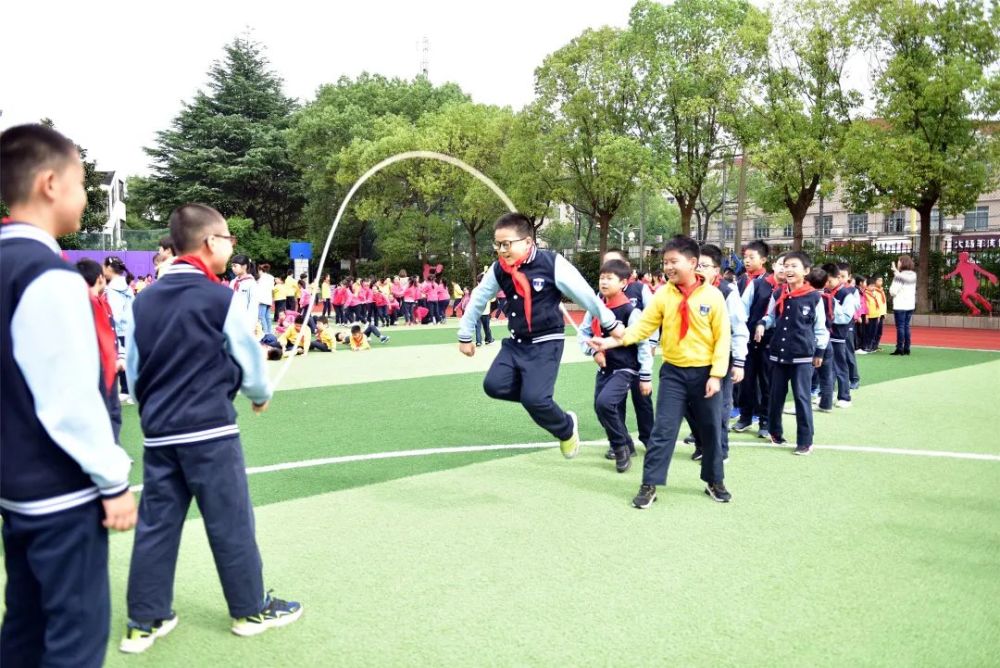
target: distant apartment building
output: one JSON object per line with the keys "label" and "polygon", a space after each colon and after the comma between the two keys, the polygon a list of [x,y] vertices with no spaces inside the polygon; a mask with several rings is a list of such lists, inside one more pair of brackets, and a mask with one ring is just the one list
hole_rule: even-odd
{"label": "distant apartment building", "polygon": [[127,194],[127,186],[124,176],[116,171],[103,171],[98,172],[102,179],[100,189],[105,193],[107,218],[102,230],[108,248],[122,248],[122,232],[126,216],[126,208],[125,201]]}

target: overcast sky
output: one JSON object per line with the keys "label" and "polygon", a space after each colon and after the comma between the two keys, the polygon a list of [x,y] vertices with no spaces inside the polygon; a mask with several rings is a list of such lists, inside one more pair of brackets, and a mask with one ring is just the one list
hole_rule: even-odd
{"label": "overcast sky", "polygon": [[156,131],[167,127],[184,101],[206,84],[206,72],[228,42],[250,27],[253,37],[265,45],[273,69],[284,79],[286,94],[307,101],[319,85],[366,71],[408,78],[417,75],[421,57],[419,45],[425,35],[429,40],[429,72],[432,83],[456,82],[478,102],[521,107],[533,97],[533,71],[545,57],[588,27],[625,26],[633,0],[507,0],[503,2],[367,0],[349,2],[249,1],[106,2],[101,4],[61,0],[44,3],[11,0],[3,10],[5,62],[0,68],[0,127],[51,117],[61,131],[86,148],[102,169],[117,169],[129,174],[147,173],[147,159],[141,148],[152,144]]}

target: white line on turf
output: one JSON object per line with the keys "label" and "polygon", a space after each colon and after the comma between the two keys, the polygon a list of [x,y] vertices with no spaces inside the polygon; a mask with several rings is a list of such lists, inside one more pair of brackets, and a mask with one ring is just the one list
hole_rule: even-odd
{"label": "white line on turf", "polygon": [[[462,446],[393,451],[348,455],[283,463],[256,467],[248,467],[246,471],[248,475],[363,461],[451,454],[498,451],[544,449],[555,448],[558,444],[551,442]],[[977,453],[906,449],[843,445],[814,445],[813,450],[824,450],[939,458],[1000,462],[1000,455]],[[780,447],[767,443],[746,443],[730,441],[731,447],[772,448]],[[582,446],[607,447],[607,440],[580,441]],[[134,492],[142,491],[142,485],[134,485],[129,489]],[[790,446],[779,446],[786,449]]]}

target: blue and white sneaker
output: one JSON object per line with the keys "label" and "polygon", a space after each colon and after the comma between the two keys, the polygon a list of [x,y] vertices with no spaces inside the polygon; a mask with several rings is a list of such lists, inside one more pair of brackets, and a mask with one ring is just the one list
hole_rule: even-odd
{"label": "blue and white sneaker", "polygon": [[293,623],[301,616],[303,609],[300,603],[292,601],[286,601],[273,597],[268,590],[263,609],[255,615],[234,619],[231,628],[232,633],[246,637],[257,635],[270,629],[287,625]]}

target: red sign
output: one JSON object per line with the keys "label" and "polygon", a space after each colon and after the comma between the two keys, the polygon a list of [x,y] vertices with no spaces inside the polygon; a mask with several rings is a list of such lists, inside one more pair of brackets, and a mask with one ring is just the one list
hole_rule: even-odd
{"label": "red sign", "polygon": [[973,252],[985,250],[1000,250],[1000,234],[976,234],[974,235],[967,235],[953,236],[951,240],[951,252]]}

